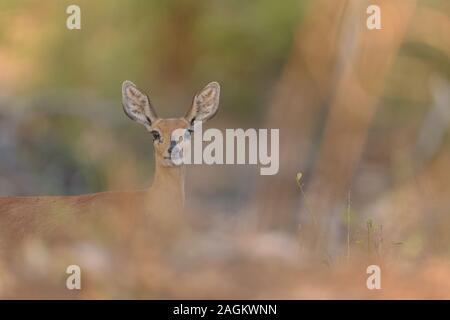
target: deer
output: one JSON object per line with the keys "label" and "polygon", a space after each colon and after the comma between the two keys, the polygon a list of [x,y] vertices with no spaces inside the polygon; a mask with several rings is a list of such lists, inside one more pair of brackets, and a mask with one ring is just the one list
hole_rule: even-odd
{"label": "deer", "polygon": [[[77,228],[76,237],[82,237],[85,231],[99,232],[96,228],[83,223],[93,221],[96,227],[99,223],[105,228],[120,225],[131,233],[138,227],[144,225],[150,219],[152,224],[159,224],[161,230],[169,232],[168,224],[181,220],[185,199],[185,165],[173,160],[179,156],[179,143],[189,143],[194,129],[194,122],[204,122],[214,117],[218,110],[220,93],[220,85],[216,82],[209,83],[194,96],[191,107],[183,117],[175,118],[159,118],[148,96],[133,83],[127,80],[122,83],[122,103],[125,114],[132,120],[143,126],[152,137],[155,161],[155,170],[151,186],[145,190],[127,191],[109,191],[90,194],[63,196],[46,196],[0,197],[0,253],[2,248],[14,246],[14,242],[31,234],[55,236],[66,235],[69,228]],[[184,130],[183,140],[172,134],[177,130]],[[120,239],[121,235],[115,237]]]}

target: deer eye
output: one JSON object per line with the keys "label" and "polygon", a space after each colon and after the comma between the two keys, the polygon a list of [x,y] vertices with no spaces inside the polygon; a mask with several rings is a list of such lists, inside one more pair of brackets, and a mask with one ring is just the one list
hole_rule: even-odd
{"label": "deer eye", "polygon": [[151,131],[151,132],[153,139],[153,141],[160,140],[161,138],[160,133],[158,131],[155,130]]}

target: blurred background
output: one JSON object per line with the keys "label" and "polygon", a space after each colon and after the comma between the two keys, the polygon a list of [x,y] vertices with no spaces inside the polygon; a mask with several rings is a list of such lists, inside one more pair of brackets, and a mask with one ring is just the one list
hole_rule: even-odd
{"label": "blurred background", "polygon": [[[260,176],[257,166],[194,166],[188,169],[187,190],[189,208],[220,217],[231,217],[244,232],[266,235],[256,246],[267,248],[271,259],[297,254],[297,246],[311,252],[327,265],[358,254],[380,257],[424,269],[423,281],[429,286],[428,297],[449,297],[448,292],[436,288],[445,283],[450,286],[450,275],[445,272],[450,262],[450,132],[450,2],[443,0],[348,0],[224,1],[151,1],[135,0],[67,1],[3,0],[0,4],[0,196],[75,194],[112,190],[138,189],[150,185],[153,171],[152,140],[144,129],[124,116],[121,104],[121,83],[128,78],[147,92],[161,117],[181,116],[186,112],[195,93],[210,81],[219,81],[222,87],[219,114],[206,126],[221,128],[280,128],[280,172],[274,176]],[[68,30],[66,8],[73,3],[81,7],[81,30]],[[368,30],[366,9],[371,3],[381,7],[381,30]],[[314,297],[319,293],[296,288],[284,297]],[[242,293],[228,288],[228,294],[235,297]],[[317,283],[308,288],[320,288]]]}

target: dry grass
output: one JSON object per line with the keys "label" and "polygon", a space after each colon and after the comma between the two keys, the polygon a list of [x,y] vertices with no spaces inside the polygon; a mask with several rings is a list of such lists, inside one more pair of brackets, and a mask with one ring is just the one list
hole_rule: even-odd
{"label": "dry grass", "polygon": [[[37,238],[29,239],[15,248],[12,260],[2,260],[0,266],[0,294],[2,298],[23,298],[28,299],[43,298],[82,299],[119,298],[123,299],[134,298],[158,299],[162,298],[183,299],[390,299],[450,299],[450,264],[448,260],[437,257],[428,257],[421,261],[395,260],[391,255],[381,256],[367,250],[358,250],[358,245],[352,242],[352,253],[349,259],[345,252],[333,259],[330,264],[323,263],[318,255],[304,249],[297,238],[284,232],[262,232],[238,231],[237,220],[217,219],[220,223],[212,221],[205,223],[205,216],[200,216],[196,213],[190,217],[197,217],[199,221],[183,238],[175,240],[165,239],[163,247],[157,243],[145,242],[155,237],[142,238],[131,246],[115,246],[93,241],[60,241],[49,243]],[[82,270],[82,290],[68,291],[65,286],[66,267],[71,264],[79,264]],[[369,264],[379,264],[382,271],[382,290],[368,290],[366,286],[366,269]],[[369,228],[368,237],[374,237]],[[369,239],[363,247],[371,243]]]}

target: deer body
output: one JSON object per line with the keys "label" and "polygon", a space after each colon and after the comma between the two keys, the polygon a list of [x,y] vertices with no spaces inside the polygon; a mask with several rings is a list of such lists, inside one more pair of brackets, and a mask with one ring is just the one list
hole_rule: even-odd
{"label": "deer body", "polygon": [[105,192],[73,196],[6,197],[0,198],[0,249],[8,243],[13,245],[15,241],[29,235],[67,235],[67,229],[77,230],[73,232],[73,238],[82,237],[85,232],[100,233],[95,229],[99,224],[113,234],[116,227],[120,226],[121,234],[115,234],[118,238],[123,240],[123,233],[130,235],[140,228],[145,231],[149,224],[158,225],[162,231],[167,230],[167,226],[178,222],[183,219],[181,213],[184,203],[185,169],[183,165],[176,165],[172,160],[180,155],[175,152],[175,146],[180,143],[179,139],[175,140],[172,134],[175,130],[186,130],[182,143],[189,142],[194,120],[205,121],[212,117],[217,112],[220,88],[218,84],[214,82],[209,84],[195,96],[190,110],[184,117],[171,119],[162,119],[157,116],[147,95],[140,91],[131,81],[124,81],[122,88],[123,108],[128,117],[146,127],[153,137],[153,143],[155,154],[155,172],[152,187],[143,190],[124,192]]}

